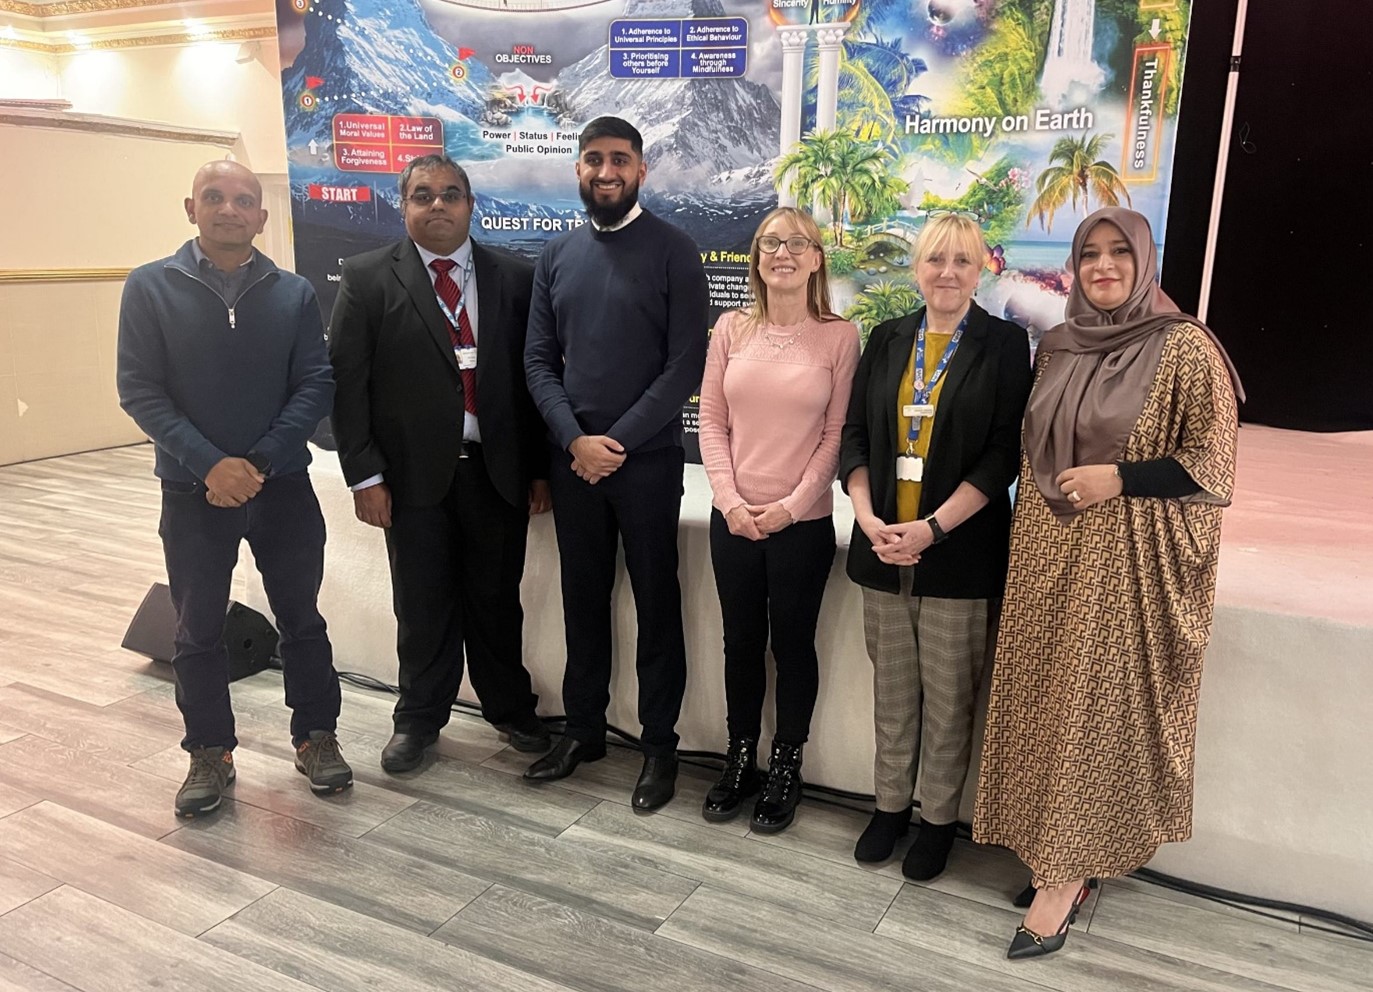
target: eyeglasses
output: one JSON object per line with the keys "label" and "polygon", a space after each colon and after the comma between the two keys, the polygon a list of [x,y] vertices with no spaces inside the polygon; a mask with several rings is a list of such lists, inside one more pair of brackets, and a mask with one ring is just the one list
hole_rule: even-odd
{"label": "eyeglasses", "polygon": [[811,239],[801,236],[796,236],[784,239],[773,236],[763,236],[756,239],[755,243],[761,252],[770,255],[776,253],[784,243],[790,255],[799,255],[815,244]]}
{"label": "eyeglasses", "polygon": [[437,193],[425,190],[415,192],[404,198],[422,207],[428,207],[437,199],[441,199],[447,205],[454,205],[467,200],[469,196],[468,192],[454,188],[449,188]]}

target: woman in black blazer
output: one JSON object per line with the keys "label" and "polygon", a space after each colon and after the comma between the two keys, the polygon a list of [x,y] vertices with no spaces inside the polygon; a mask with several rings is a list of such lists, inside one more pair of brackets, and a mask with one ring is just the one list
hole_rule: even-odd
{"label": "woman in black blazer", "polygon": [[1032,379],[1028,339],[1023,327],[992,317],[971,301],[989,253],[974,221],[951,213],[927,222],[913,253],[913,270],[927,307],[874,328],[857,370],[842,439],[839,476],[851,498],[856,518],[848,558],[848,575],[863,588],[865,641],[874,666],[876,813],[855,846],[857,861],[885,861],[910,825],[917,766],[922,774],[920,832],[902,863],[905,876],[924,881],[943,872],[954,838],[959,807],[970,759],[974,701],[1007,568],[1010,515],[1009,487],[1018,472],[1021,423]]}

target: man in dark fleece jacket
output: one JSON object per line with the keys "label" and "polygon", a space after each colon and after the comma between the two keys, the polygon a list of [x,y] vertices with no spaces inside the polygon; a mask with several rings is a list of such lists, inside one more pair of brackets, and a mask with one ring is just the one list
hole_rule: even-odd
{"label": "man in dark fleece jacket", "polygon": [[353,782],[334,735],[341,696],[325,625],[315,603],[323,575],[324,521],[307,472],[307,440],[330,409],[334,388],[316,295],[305,279],[279,269],[251,245],[267,221],[259,181],[247,168],[229,161],[216,161],[198,170],[184,208],[200,233],[172,256],[136,268],[125,283],[119,323],[117,377],[121,406],[156,444],[156,471],[162,486],[161,534],[177,625],[173,666],[191,769],[174,802],[177,815],[193,816],[214,810],[235,774],[232,752],[237,743],[229,694],[229,658],[222,636],[231,580],[242,539],[249,542],[278,626],[297,767],[318,795],[339,792]]}
{"label": "man in dark fleece jacket", "polygon": [[645,762],[631,801],[637,809],[657,809],[673,797],[677,768],[675,727],[685,689],[686,663],[678,577],[677,537],[683,477],[681,406],[701,385],[707,342],[707,281],[697,246],[685,233],[641,208],[636,195],[646,173],[642,136],[620,118],[601,117],[589,123],[580,136],[577,170],[581,195],[591,222],[548,243],[536,266],[524,360],[530,393],[548,425],[552,447],[550,482],[560,556],[567,653],[563,690],[567,736],[525,773],[528,780],[556,780],[571,774],[579,763],[603,757],[611,667],[611,603],[618,543],[622,539],[637,612],[638,709]]}

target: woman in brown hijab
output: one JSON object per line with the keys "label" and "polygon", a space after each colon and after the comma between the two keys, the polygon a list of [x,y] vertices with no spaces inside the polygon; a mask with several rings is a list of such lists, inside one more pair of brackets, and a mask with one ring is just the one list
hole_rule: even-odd
{"label": "woman in brown hijab", "polygon": [[1073,279],[1064,322],[1043,337],[1024,425],[1024,452],[1011,540],[1011,557],[991,688],[974,825],[975,840],[1012,848],[1031,869],[1036,892],[1007,953],[1010,958],[1036,957],[1058,950],[1087,893],[1087,878],[1123,875],[1147,863],[1162,843],[1184,841],[1191,833],[1194,747],[1201,665],[1211,628],[1222,509],[1231,500],[1236,442],[1238,380],[1215,336],[1195,319],[1181,313],[1157,285],[1157,254],[1147,220],[1136,212],[1112,206],[1091,214],[1076,231],[1070,261]]}

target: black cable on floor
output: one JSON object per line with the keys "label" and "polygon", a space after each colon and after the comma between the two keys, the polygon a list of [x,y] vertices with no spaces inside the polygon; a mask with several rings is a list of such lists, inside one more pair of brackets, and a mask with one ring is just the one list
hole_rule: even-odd
{"label": "black cable on floor", "polygon": [[[1128,877],[1289,924],[1291,919],[1264,910],[1315,918],[1345,929],[1315,925],[1302,920],[1301,927],[1362,941],[1373,943],[1373,924],[1328,910],[1239,893],[1206,884],[1178,878],[1142,867]],[[875,796],[806,783],[802,791],[808,799],[861,812],[869,812],[875,801]],[[678,751],[680,763],[715,771],[723,767],[726,756],[715,751]],[[398,695],[399,688],[368,675],[350,672],[339,672],[339,680],[364,689]],[[609,744],[631,750],[640,750],[640,741],[633,734],[609,725],[606,731],[615,738]],[[481,717],[481,705],[458,699],[452,707],[456,711]],[[555,729],[561,729],[566,722],[563,716],[548,716],[540,719]],[[959,824],[959,836],[971,839],[971,832],[967,825]]]}

